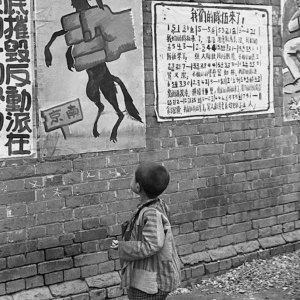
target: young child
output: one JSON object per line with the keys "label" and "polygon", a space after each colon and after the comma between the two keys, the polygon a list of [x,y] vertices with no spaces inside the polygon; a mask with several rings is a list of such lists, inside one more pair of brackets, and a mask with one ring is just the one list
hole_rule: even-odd
{"label": "young child", "polygon": [[144,300],[164,300],[170,292],[176,289],[180,283],[180,261],[176,251],[175,245],[168,216],[169,211],[165,203],[157,197],[167,188],[169,181],[169,174],[165,168],[159,164],[148,162],[140,164],[136,170],[130,185],[132,191],[140,196],[140,203],[137,208],[130,221],[125,222],[122,226],[122,241],[113,240],[111,248],[118,249],[122,268],[121,272],[122,276],[122,286],[127,288],[129,300],[143,299]]}

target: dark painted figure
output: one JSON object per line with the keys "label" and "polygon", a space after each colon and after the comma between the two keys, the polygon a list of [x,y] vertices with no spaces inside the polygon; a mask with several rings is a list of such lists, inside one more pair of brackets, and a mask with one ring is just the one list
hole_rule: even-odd
{"label": "dark painted figure", "polygon": [[[88,80],[86,88],[86,93],[89,99],[94,102],[98,109],[97,115],[93,127],[93,136],[98,138],[100,134],[97,129],[97,123],[104,109],[104,106],[100,98],[100,91],[111,105],[112,105],[118,116],[118,119],[113,128],[111,133],[110,140],[117,143],[117,131],[124,117],[124,113],[119,108],[117,97],[117,90],[115,84],[116,82],[120,87],[124,96],[125,106],[127,111],[131,117],[140,122],[142,122],[141,118],[126,87],[120,78],[117,77],[110,73],[106,63],[104,62],[86,70],[88,76]],[[57,37],[61,36],[67,33],[65,30],[54,32],[50,40],[45,47],[44,51],[46,67],[51,66],[52,60],[52,55],[50,51],[50,47]],[[90,8],[91,8],[87,0],[71,0],[73,6],[77,12],[81,12]],[[72,47],[71,45],[66,52],[67,67],[71,72],[74,67],[74,60],[71,53]],[[103,5],[102,0],[97,0],[97,3],[100,9],[103,9]]]}

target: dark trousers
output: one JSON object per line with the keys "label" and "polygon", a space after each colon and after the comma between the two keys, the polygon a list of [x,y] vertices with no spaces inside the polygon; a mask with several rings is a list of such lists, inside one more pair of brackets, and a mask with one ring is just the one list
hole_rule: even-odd
{"label": "dark trousers", "polygon": [[167,297],[169,293],[170,292],[167,292],[159,290],[158,293],[154,294],[148,294],[144,292],[134,288],[130,287],[127,291],[129,300],[165,300]]}

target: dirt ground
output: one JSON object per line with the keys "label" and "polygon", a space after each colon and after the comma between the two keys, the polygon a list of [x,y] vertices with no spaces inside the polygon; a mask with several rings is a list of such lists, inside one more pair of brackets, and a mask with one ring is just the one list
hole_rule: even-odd
{"label": "dirt ground", "polygon": [[242,265],[236,268],[232,269],[221,275],[201,279],[199,284],[197,284],[191,289],[182,288],[177,290],[174,294],[169,296],[166,300],[300,300],[300,250],[292,253],[279,255],[268,259],[258,259],[251,262],[246,262]]}
{"label": "dirt ground", "polygon": [[252,293],[240,294],[234,294],[228,295],[223,291],[221,289],[217,291],[211,288],[206,290],[195,289],[191,293],[187,294],[172,295],[167,298],[167,300],[300,300],[300,293],[292,295],[288,295],[285,291],[280,290],[276,290],[275,288],[263,291],[257,292],[253,291]]}

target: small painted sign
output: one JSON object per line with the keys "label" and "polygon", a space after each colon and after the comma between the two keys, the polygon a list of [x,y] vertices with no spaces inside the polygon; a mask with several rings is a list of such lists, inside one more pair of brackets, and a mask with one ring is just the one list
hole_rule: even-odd
{"label": "small painted sign", "polygon": [[63,132],[65,140],[68,134],[68,126],[75,123],[83,120],[83,116],[79,98],[71,101],[55,106],[46,110],[41,111],[41,116],[44,120],[44,126],[46,133],[60,128]]}

